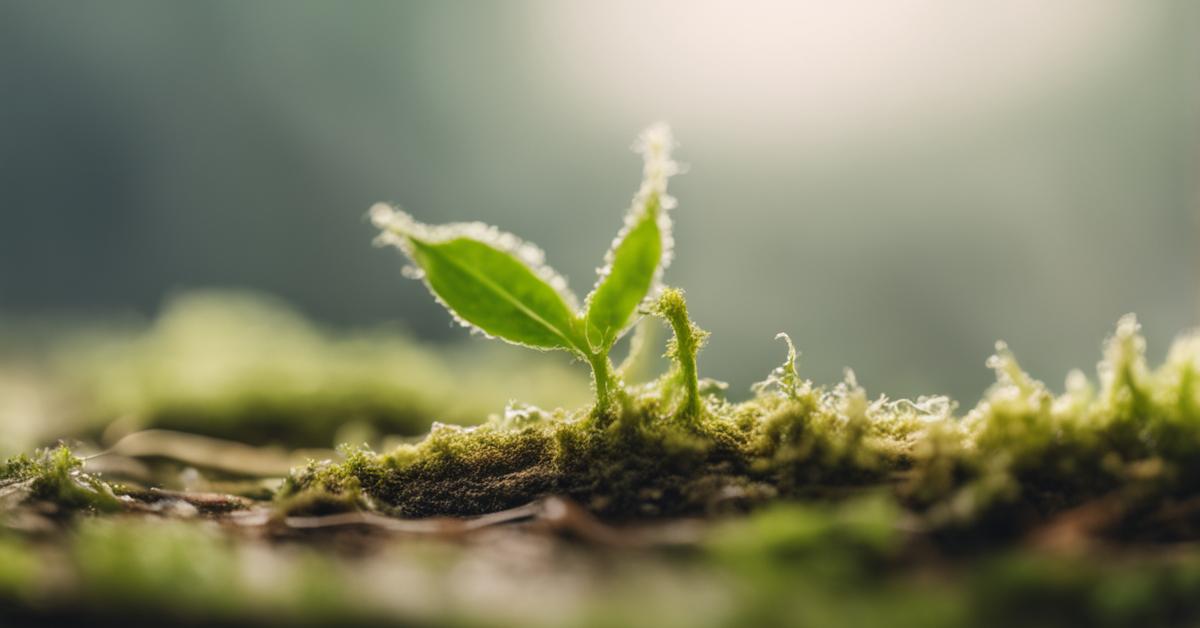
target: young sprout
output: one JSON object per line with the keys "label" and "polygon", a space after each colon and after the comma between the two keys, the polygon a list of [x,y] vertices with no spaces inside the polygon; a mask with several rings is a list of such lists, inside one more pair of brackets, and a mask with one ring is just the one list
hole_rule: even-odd
{"label": "young sprout", "polygon": [[789,335],[783,332],[776,334],[776,339],[781,339],[786,343],[788,351],[785,362],[771,372],[766,380],[757,383],[752,386],[752,390],[759,395],[763,395],[773,389],[780,395],[791,400],[797,400],[809,384],[799,376],[796,366],[798,353]]}
{"label": "young sprout", "polygon": [[491,337],[540,350],[566,350],[588,362],[592,369],[598,412],[607,413],[620,387],[609,357],[611,348],[632,325],[639,305],[658,291],[663,270],[670,263],[672,243],[671,222],[667,212],[676,203],[667,193],[668,178],[680,170],[669,154],[674,143],[667,126],[660,124],[644,130],[634,148],[644,157],[644,179],[625,217],[624,225],[607,253],[594,288],[581,308],[562,277],[544,263],[543,251],[513,235],[481,223],[422,224],[403,211],[381,203],[370,209],[372,222],[383,231],[377,242],[398,246],[413,264],[411,275],[422,279],[433,295],[462,324]]}
{"label": "young sprout", "polygon": [[652,312],[671,326],[674,336],[668,343],[666,356],[674,361],[674,367],[667,375],[667,381],[675,383],[682,391],[684,398],[675,415],[684,420],[696,421],[702,409],[700,397],[696,356],[704,344],[709,334],[690,320],[683,291],[675,288],[665,288],[654,306]]}

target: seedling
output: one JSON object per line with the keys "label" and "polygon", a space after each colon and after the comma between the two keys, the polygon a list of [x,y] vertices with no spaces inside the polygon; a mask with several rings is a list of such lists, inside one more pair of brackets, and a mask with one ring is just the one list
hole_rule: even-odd
{"label": "seedling", "polygon": [[661,277],[672,256],[671,222],[668,213],[676,202],[667,193],[668,178],[680,170],[670,155],[673,142],[669,129],[660,123],[645,130],[634,147],[644,158],[643,182],[625,216],[625,223],[609,249],[595,285],[581,307],[562,276],[544,263],[544,252],[513,235],[481,223],[423,224],[404,212],[386,204],[376,204],[370,211],[372,222],[383,231],[377,241],[398,247],[413,264],[407,275],[422,279],[436,299],[463,325],[487,336],[539,350],[565,350],[588,362],[592,369],[597,411],[606,414],[622,388],[608,356],[613,346],[631,327],[641,304],[661,290]]}

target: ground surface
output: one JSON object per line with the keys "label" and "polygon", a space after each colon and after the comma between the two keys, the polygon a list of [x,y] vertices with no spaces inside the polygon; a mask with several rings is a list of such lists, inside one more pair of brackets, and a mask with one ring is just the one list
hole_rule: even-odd
{"label": "ground surface", "polygon": [[[947,398],[870,399],[852,378],[827,388],[802,379],[790,358],[744,401],[730,401],[715,382],[689,387],[676,369],[642,383],[628,383],[614,411],[544,410],[516,404],[468,429],[432,423],[437,408],[458,397],[460,411],[488,403],[454,361],[394,336],[368,342],[325,336],[276,311],[242,302],[235,327],[260,320],[259,332],[232,336],[219,322],[230,303],[200,301],[174,312],[146,332],[75,345],[60,359],[41,354],[0,365],[0,445],[17,453],[0,466],[0,625],[42,625],[52,621],[124,626],[137,619],[188,625],[734,626],[739,625],[1197,625],[1200,611],[1200,340],[1184,336],[1160,367],[1147,366],[1135,320],[1123,320],[1108,344],[1096,379],[1073,373],[1060,396],[1027,375],[1001,346],[992,362],[998,382],[974,408],[960,415]],[[579,381],[556,371],[546,381]],[[420,386],[403,378],[420,372]]]}

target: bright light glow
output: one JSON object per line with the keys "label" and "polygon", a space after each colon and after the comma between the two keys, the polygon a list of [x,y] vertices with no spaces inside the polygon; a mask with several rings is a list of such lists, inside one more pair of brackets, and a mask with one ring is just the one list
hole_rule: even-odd
{"label": "bright light glow", "polygon": [[963,0],[760,2],[646,2],[624,0],[599,3],[547,3],[535,44],[584,104],[634,118],[663,117],[678,125],[699,124],[737,134],[803,133],[807,141],[854,142],[895,128],[996,113],[1060,90],[1104,67],[1147,32],[1147,12],[1135,3],[1097,0],[1008,0],[994,3]]}

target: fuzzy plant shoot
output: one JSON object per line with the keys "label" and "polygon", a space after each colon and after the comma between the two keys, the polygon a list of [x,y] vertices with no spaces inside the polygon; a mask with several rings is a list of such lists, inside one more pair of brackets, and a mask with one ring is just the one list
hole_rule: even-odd
{"label": "fuzzy plant shoot", "polygon": [[388,204],[376,204],[370,211],[371,220],[382,232],[377,242],[398,247],[412,263],[410,275],[422,279],[435,298],[462,324],[489,337],[540,350],[565,350],[586,361],[592,368],[597,412],[607,413],[621,387],[609,357],[612,347],[632,327],[641,304],[660,290],[662,272],[671,260],[672,241],[669,211],[676,203],[667,193],[668,179],[680,169],[671,158],[672,138],[668,127],[659,123],[645,130],[634,147],[644,158],[643,181],[625,217],[624,224],[608,252],[593,289],[580,307],[564,278],[545,264],[543,251],[518,237],[481,223],[424,224]]}
{"label": "fuzzy plant shoot", "polygon": [[710,334],[700,328],[689,318],[683,291],[675,288],[668,288],[663,290],[661,295],[651,311],[670,326],[675,336],[668,342],[667,357],[671,358],[675,366],[665,375],[664,388],[674,388],[679,390],[683,397],[676,413],[677,418],[694,421],[701,412],[702,407],[699,389],[696,356]]}

